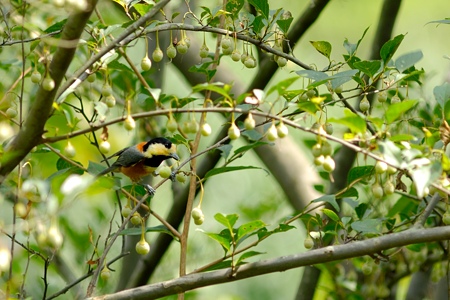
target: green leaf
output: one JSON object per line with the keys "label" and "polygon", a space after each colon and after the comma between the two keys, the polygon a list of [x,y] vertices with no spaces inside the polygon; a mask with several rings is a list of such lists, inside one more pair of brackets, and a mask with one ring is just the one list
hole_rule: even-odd
{"label": "green leaf", "polygon": [[441,161],[441,163],[443,171],[448,172],[450,169],[450,159],[446,156],[448,155],[443,155]]}
{"label": "green leaf", "polygon": [[307,89],[315,88],[319,86],[327,83],[331,81],[333,89],[353,79],[353,76],[358,73],[358,70],[349,70],[338,73],[332,76],[328,76],[326,73],[317,71],[309,70],[302,70],[302,71],[295,72],[299,75],[307,78],[314,79],[314,82],[308,85]]}
{"label": "green leaf", "polygon": [[[118,71],[123,72],[133,73],[133,70],[126,65],[125,65],[121,63],[116,60],[112,60],[116,58],[114,58],[111,56],[110,55],[111,60],[107,60],[109,61],[108,65],[108,69],[113,69]],[[121,78],[120,80],[122,80]]]}
{"label": "green leaf", "polygon": [[243,146],[239,148],[234,151],[234,155],[241,154],[239,153],[244,153],[250,150],[260,146],[267,145],[270,143],[266,142],[258,141],[253,143],[252,143],[248,145]]}
{"label": "green leaf", "polygon": [[264,27],[267,21],[267,20],[264,16],[260,15],[256,16],[251,24],[251,28],[252,27],[254,33],[258,35],[262,30]]}
{"label": "green leaf", "polygon": [[395,217],[399,214],[405,212],[413,212],[417,206],[414,202],[415,201],[408,197],[400,197],[399,199],[395,201],[395,203],[388,212],[387,217],[391,217],[389,218]]}
{"label": "green leaf", "polygon": [[162,90],[158,88],[150,88],[149,91],[155,102],[159,102],[159,100]]}
{"label": "green leaf", "polygon": [[329,209],[325,208],[324,209],[323,207],[322,212],[332,220],[336,222],[339,222],[340,220],[339,216],[333,211]]}
{"label": "green leaf", "polygon": [[367,203],[361,203],[355,207],[355,212],[357,216],[359,219],[363,219],[364,216],[368,208],[369,208]]}
{"label": "green leaf", "polygon": [[275,85],[270,88],[267,93],[267,96],[271,94],[275,91],[277,91],[279,95],[283,95],[286,91],[288,87],[292,85],[295,81],[299,79],[299,77],[291,77],[293,78],[288,78],[279,82]]}
{"label": "green leaf", "polygon": [[115,30],[121,28],[121,25],[119,24],[115,24],[117,25],[113,25],[107,26],[101,29],[101,35],[105,36],[108,35],[112,34]]}
{"label": "green leaf", "polygon": [[36,150],[31,153],[36,154],[45,153],[52,152],[48,147],[44,146],[38,146]]}
{"label": "green leaf", "polygon": [[381,61],[377,60],[374,60],[370,61],[363,61],[355,62],[353,65],[354,67],[362,72],[372,78],[372,77],[380,71],[381,71]]}
{"label": "green leaf", "polygon": [[302,102],[298,102],[298,104],[297,105],[299,110],[302,111],[312,114],[314,114],[319,110],[318,105],[315,104],[310,101],[306,101]]}
{"label": "green leaf", "polygon": [[340,72],[334,75],[329,77],[330,82],[331,80],[332,88],[334,89],[339,86],[340,86],[349,81],[352,80],[353,76],[357,74],[358,72],[358,70],[345,70],[347,71]]}
{"label": "green leaf", "polygon": [[222,234],[210,233],[205,233],[206,235],[220,244],[226,252],[229,252],[231,248],[232,241],[230,237]]}
{"label": "green leaf", "polygon": [[406,246],[407,249],[415,252],[420,252],[426,247],[428,247],[427,244],[423,243],[418,243],[420,244],[413,244]]}
{"label": "green leaf", "polygon": [[87,169],[89,174],[97,174],[104,170],[105,168],[105,166],[99,163],[94,162],[90,161],[89,161]]}
{"label": "green leaf", "polygon": [[227,1],[226,3],[225,10],[229,12],[235,17],[238,15],[245,3],[245,1],[243,0],[235,0],[231,1]]}
{"label": "green leaf", "polygon": [[383,60],[383,61],[386,66],[388,61],[389,62],[397,50],[403,40],[405,36],[406,35],[401,34],[386,42],[382,47],[380,51],[380,56]]}
{"label": "green leaf", "polygon": [[211,266],[204,270],[203,272],[214,271],[214,270],[218,270],[226,268],[230,268],[232,265],[232,261],[230,260],[225,260]]}
{"label": "green leaf", "polygon": [[398,167],[402,168],[403,166],[404,165],[400,163],[403,161],[403,157],[400,149],[391,141],[387,140],[388,141],[380,142],[379,145],[380,151],[383,155],[383,156],[387,163],[396,167]]}
{"label": "green leaf", "polygon": [[344,112],[345,116],[341,118],[331,118],[327,121],[344,125],[348,127],[352,132],[357,133],[365,133],[367,129],[366,121],[360,116],[352,112],[348,109],[344,109]]}
{"label": "green leaf", "polygon": [[59,22],[55,23],[46,29],[43,31],[48,34],[51,33],[61,30],[62,30],[67,21],[67,19],[65,19]]}
{"label": "green leaf", "polygon": [[320,202],[324,202],[329,203],[338,213],[340,210],[340,208],[337,202],[336,203],[336,199],[335,195],[324,195],[312,201],[314,203]]}
{"label": "green leaf", "polygon": [[369,115],[368,117],[367,115],[367,120],[372,123],[375,127],[375,129],[381,129],[385,124],[385,119],[383,119],[379,117],[371,115]]}
{"label": "green leaf", "polygon": [[239,227],[237,233],[236,242],[238,242],[242,239],[245,239],[246,235],[251,234],[249,233],[255,232],[260,229],[266,226],[266,225],[263,221],[259,220],[255,220],[244,224],[240,226]]}
{"label": "green leaf", "polygon": [[265,227],[260,229],[257,233],[259,241],[261,239],[276,233],[284,232],[297,228],[294,226],[281,223],[278,227],[271,231],[268,231]]}
{"label": "green leaf", "polygon": [[233,147],[232,145],[228,144],[224,145],[221,145],[221,146],[217,148],[220,152],[221,150],[221,155],[223,158],[223,159],[227,160]]}
{"label": "green leaf", "polygon": [[144,187],[140,185],[132,184],[124,186],[121,188],[125,190],[129,193],[134,194],[137,196],[143,196],[147,193]]}
{"label": "green leaf", "polygon": [[228,172],[243,170],[254,169],[261,170],[265,170],[259,167],[249,166],[228,166],[226,167],[221,167],[213,169],[207,172],[204,178],[206,179],[216,175]]}
{"label": "green leaf", "polygon": [[419,50],[417,51],[412,52],[402,55],[396,59],[395,64],[395,66],[400,73],[401,73],[413,66],[419,61],[422,59],[423,55],[422,51]]}
{"label": "green leaf", "polygon": [[393,230],[397,220],[395,219],[397,218],[393,218],[389,219],[386,219],[385,221],[385,225],[388,231]]}
{"label": "green leaf", "polygon": [[421,199],[424,195],[424,192],[427,187],[442,175],[442,166],[439,162],[435,162],[434,164],[422,166],[418,168],[413,168],[409,171],[414,182],[416,189],[417,196]]}
{"label": "green leaf", "polygon": [[200,7],[203,11],[201,15],[203,18],[204,14],[210,16],[211,18],[213,14],[209,8],[210,7],[204,6],[200,6]]}
{"label": "green leaf", "polygon": [[[84,172],[82,169],[71,164],[65,160],[61,158],[60,158],[57,160],[56,167],[58,171],[65,170],[70,170],[70,173],[73,173],[82,175]],[[77,163],[81,165],[82,165],[80,162],[76,161],[75,162]]]}
{"label": "green leaf", "polygon": [[145,15],[153,6],[154,5],[142,4],[139,3],[132,6],[134,7],[132,8],[136,9],[137,13],[141,16]]}
{"label": "green leaf", "polygon": [[347,216],[348,217],[342,217],[341,221],[345,228],[347,226],[350,221],[352,221],[352,218]]}
{"label": "green leaf", "polygon": [[284,34],[288,34],[287,33],[291,24],[293,20],[292,16],[291,18],[277,20],[276,22],[279,27],[279,28]]}
{"label": "green leaf", "polygon": [[358,190],[353,187],[351,187],[337,197],[339,199],[350,198],[354,198],[358,199],[359,197],[359,195]]}
{"label": "green leaf", "polygon": [[263,134],[256,130],[247,130],[241,133],[241,134],[247,138],[251,141],[258,141],[263,138]]}
{"label": "green leaf", "polygon": [[366,165],[368,166],[361,166],[353,167],[349,172],[347,178],[347,186],[356,180],[366,177],[371,176],[373,173],[374,166],[370,165]]}
{"label": "green leaf", "polygon": [[282,94],[286,101],[290,102],[296,98],[298,96],[304,93],[306,91],[302,89],[298,89],[296,90],[289,90]]}
{"label": "green leaf", "polygon": [[390,140],[394,142],[409,141],[416,140],[417,138],[416,136],[408,134],[397,134],[390,137]]}
{"label": "green leaf", "polygon": [[189,143],[187,139],[181,135],[177,133],[178,134],[174,134],[172,137],[168,138],[172,141],[171,142],[177,145],[183,145],[188,148],[190,147]]}
{"label": "green leaf", "polygon": [[379,219],[367,219],[360,221],[356,221],[351,224],[352,229],[358,232],[362,232],[364,234],[372,233],[377,234],[381,234],[382,232],[382,221]]}
{"label": "green leaf", "polygon": [[[95,102],[94,103],[94,108],[97,113],[100,120],[105,119],[107,114],[109,111],[109,109],[105,102],[97,101]],[[71,92],[73,91],[71,88]],[[59,99],[58,100],[59,102]]]}
{"label": "green leaf", "polygon": [[353,56],[356,52],[361,42],[365,36],[369,28],[368,26],[364,31],[362,36],[358,41],[356,44],[353,44],[348,41],[348,39],[345,39],[343,46],[347,51],[349,55],[349,56]]}
{"label": "green leaf", "polygon": [[229,232],[233,232],[233,227],[238,219],[240,217],[236,214],[232,214],[226,215],[219,213],[217,213],[214,217],[216,221],[217,221],[223,225],[227,228],[228,228]]}
{"label": "green leaf", "polygon": [[311,79],[315,81],[319,81],[323,80],[328,79],[329,76],[326,73],[318,71],[312,70],[299,70],[301,71],[296,71],[296,75],[297,74],[300,76]]}
{"label": "green leaf", "polygon": [[191,66],[188,71],[194,73],[206,74],[207,80],[208,82],[215,74],[217,70],[218,69],[211,69],[209,66],[214,63],[216,62],[212,61],[208,61],[195,65]]}
{"label": "green leaf", "polygon": [[385,114],[386,120],[388,124],[390,124],[399,118],[405,113],[409,110],[413,108],[418,102],[418,100],[405,100],[398,103],[390,104]]}
{"label": "green leaf", "polygon": [[[114,190],[116,189],[115,178],[101,176],[103,177],[96,178],[92,185],[88,187],[89,188],[85,191],[90,195],[94,195],[95,194],[102,193],[106,190]],[[142,194],[145,194],[145,190],[144,193]]]}
{"label": "green leaf", "polygon": [[268,0],[250,0],[247,2],[251,5],[255,7],[255,8],[260,14],[264,16],[264,18],[268,20],[269,18],[269,7]]}
{"label": "green leaf", "polygon": [[330,60],[331,50],[332,52],[332,46],[329,42],[325,41],[310,41],[310,42],[315,49],[320,53],[326,57]]}
{"label": "green leaf", "polygon": [[259,255],[264,254],[265,254],[264,252],[252,251],[246,251],[248,252],[244,252],[238,259],[236,263],[236,265],[240,265],[242,263],[248,258]]}
{"label": "green leaf", "polygon": [[444,111],[445,106],[450,99],[450,84],[447,82],[446,82],[439,86],[436,86],[433,90],[434,95],[437,102]]}
{"label": "green leaf", "polygon": [[232,100],[229,94],[229,88],[231,88],[231,86],[226,85],[216,82],[218,83],[214,83],[210,84],[206,83],[199,84],[193,87],[192,90],[193,92],[197,92],[210,91],[215,92],[221,95],[225,98],[231,101],[233,101]]}

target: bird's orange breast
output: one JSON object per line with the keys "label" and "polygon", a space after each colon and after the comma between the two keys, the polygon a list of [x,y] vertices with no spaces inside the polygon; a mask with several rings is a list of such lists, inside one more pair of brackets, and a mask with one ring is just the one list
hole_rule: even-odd
{"label": "bird's orange breast", "polygon": [[143,162],[140,162],[132,166],[128,167],[121,166],[120,170],[123,174],[129,177],[132,181],[137,182],[141,180],[143,176],[144,177],[148,175],[154,171],[154,168],[149,167],[145,166]]}

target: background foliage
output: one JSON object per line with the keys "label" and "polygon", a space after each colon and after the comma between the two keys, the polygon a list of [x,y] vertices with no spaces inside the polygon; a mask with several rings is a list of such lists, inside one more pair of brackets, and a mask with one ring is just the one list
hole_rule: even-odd
{"label": "background foliage", "polygon": [[[449,141],[448,108],[450,88],[446,79],[448,71],[448,21],[441,13],[448,5],[444,0],[425,7],[421,1],[299,1],[167,1],[53,1],[2,1],[0,60],[1,217],[0,262],[2,297],[53,299],[57,297],[81,298],[108,295],[112,299],[171,297],[199,299],[220,295],[225,299],[259,298],[334,299],[390,298],[401,299],[443,298],[447,296],[448,248],[450,214],[447,209],[449,160],[445,150]],[[103,159],[117,150],[157,136],[167,136],[178,146],[181,163],[168,162],[151,181],[157,192],[153,198],[122,176],[95,178],[105,166]],[[149,252],[139,256],[134,247],[141,242],[150,244]],[[159,46],[164,58],[158,63],[154,53]],[[174,183],[162,174],[177,173]],[[170,60],[169,51],[179,52]]]}

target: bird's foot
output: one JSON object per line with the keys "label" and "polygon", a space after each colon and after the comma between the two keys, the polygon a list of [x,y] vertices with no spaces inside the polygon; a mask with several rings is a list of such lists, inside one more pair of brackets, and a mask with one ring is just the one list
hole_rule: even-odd
{"label": "bird's foot", "polygon": [[175,182],[176,177],[176,173],[174,171],[172,172],[171,173],[170,177],[169,177],[172,182]]}
{"label": "bird's foot", "polygon": [[148,184],[142,184],[142,185],[147,192],[152,196],[155,195],[156,191],[154,188],[153,188]]}

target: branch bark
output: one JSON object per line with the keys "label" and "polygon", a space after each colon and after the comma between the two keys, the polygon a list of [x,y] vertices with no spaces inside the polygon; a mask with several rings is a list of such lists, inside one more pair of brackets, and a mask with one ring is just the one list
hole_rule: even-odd
{"label": "branch bark", "polygon": [[88,0],[88,10],[71,14],[69,17],[61,35],[61,44],[56,51],[51,62],[49,70],[49,74],[56,84],[52,91],[47,91],[40,85],[35,100],[26,119],[17,136],[6,146],[4,155],[0,160],[0,185],[5,178],[20,162],[31,150],[35,146],[40,142],[42,135],[45,131],[44,126],[52,111],[52,106],[58,89],[74,56],[80,38],[93,10],[97,4],[97,0]]}
{"label": "branch bark", "polygon": [[233,270],[229,268],[222,270],[203,273],[190,274],[179,278],[145,286],[122,291],[117,293],[98,297],[87,298],[93,300],[150,299],[154,299],[207,286],[235,281],[270,273],[285,271],[290,269],[322,263],[336,261],[378,253],[392,248],[401,247],[412,244],[439,241],[450,239],[450,226],[446,226],[427,229],[410,229],[402,232],[385,235],[380,237],[341,245],[327,246],[323,248],[312,250],[308,252],[275,258],[247,264],[240,267],[233,274]]}

